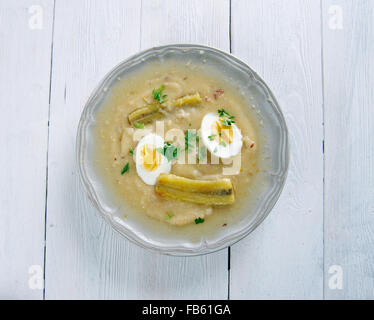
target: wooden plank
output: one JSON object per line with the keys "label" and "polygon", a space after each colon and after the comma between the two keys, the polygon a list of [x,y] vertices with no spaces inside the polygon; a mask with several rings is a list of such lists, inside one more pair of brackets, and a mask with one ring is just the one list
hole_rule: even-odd
{"label": "wooden plank", "polygon": [[[173,0],[162,1],[157,0],[143,2],[142,9],[141,49],[169,43],[198,43],[217,47],[229,52],[229,3],[225,0],[211,0],[205,1],[195,0],[191,1]],[[139,287],[142,291],[137,297],[169,299],[227,299],[228,288],[227,250],[201,257],[185,258],[168,257],[157,255],[145,255],[139,251],[138,263],[144,264],[139,267],[145,274],[153,274],[151,278],[142,278]],[[152,264],[158,265],[156,271]],[[168,270],[167,274],[163,270]]]}
{"label": "wooden plank", "polygon": [[139,28],[140,6],[139,2],[107,1],[57,1],[55,11],[54,43],[50,121],[50,144],[49,149],[46,269],[46,299],[60,298],[65,299],[90,299],[120,296],[121,287],[126,283],[126,269],[128,250],[128,243],[115,235],[98,216],[83,192],[75,166],[75,139],[77,126],[83,106],[91,92],[103,76],[117,63],[137,51],[139,42]]}
{"label": "wooden plank", "polygon": [[202,1],[196,0],[151,0],[149,1],[143,1],[142,9],[141,44],[142,48],[173,43],[188,43],[209,45],[229,52],[229,1],[225,0],[206,0]]}
{"label": "wooden plank", "polygon": [[46,163],[48,122],[49,88],[51,49],[53,9],[53,1],[2,1],[0,3],[0,60],[2,70],[0,74],[0,104],[2,112],[0,119],[0,143],[1,147],[0,166],[0,202],[1,206],[0,217],[0,263],[1,267],[0,280],[0,299],[43,299],[44,233]]}
{"label": "wooden plank", "polygon": [[287,1],[265,0],[232,0],[232,45],[233,53],[243,59],[263,77],[273,91],[281,106],[288,125],[291,151],[289,172],[287,182],[280,199],[273,211],[260,227],[245,240],[232,247],[231,252],[231,283],[230,296],[234,299],[299,299],[322,298],[323,288],[323,162],[322,143],[323,137],[322,112],[320,7],[318,1],[310,0],[291,0]]}
{"label": "wooden plank", "polygon": [[[374,146],[373,142],[374,126],[374,42],[374,2],[369,0],[356,1],[352,0],[335,1],[327,0],[323,2],[323,34],[325,125],[325,262],[325,298],[330,299],[374,299],[374,293],[374,172]],[[338,281],[341,275],[342,282]]]}
{"label": "wooden plank", "polygon": [[[46,299],[65,298],[95,299],[109,298],[120,299],[131,298],[168,299],[189,298],[193,299],[212,298],[225,298],[227,294],[227,256],[226,251],[204,257],[180,258],[162,256],[143,250],[119,237],[96,215],[92,206],[83,194],[74,163],[76,129],[84,103],[96,84],[112,66],[142,48],[160,44],[158,34],[148,38],[148,30],[163,29],[163,41],[196,41],[197,35],[188,31],[185,24],[194,25],[194,30],[206,30],[199,42],[205,42],[205,38],[226,37],[226,50],[228,46],[228,2],[224,1],[158,1],[145,1],[140,6],[140,1],[57,1],[56,8],[53,65],[49,165],[46,270]],[[210,14],[211,10],[226,16],[226,21],[218,23]],[[198,10],[206,15],[206,19],[196,20],[193,13]],[[173,26],[174,37],[167,38],[168,30],[164,25]],[[223,46],[220,41],[215,46]]]}

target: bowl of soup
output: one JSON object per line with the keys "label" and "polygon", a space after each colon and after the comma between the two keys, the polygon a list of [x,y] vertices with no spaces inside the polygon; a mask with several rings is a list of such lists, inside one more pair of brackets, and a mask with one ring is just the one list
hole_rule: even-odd
{"label": "bowl of soup", "polygon": [[233,244],[252,232],[267,216],[279,197],[286,179],[289,159],[287,127],[280,108],[272,92],[261,78],[247,65],[232,55],[213,48],[199,45],[182,45],[178,44],[152,48],[139,53],[122,62],[107,74],[91,95],[82,113],[77,136],[77,154],[78,168],[84,188],[99,213],[112,228],[131,241],[143,247],[171,255],[195,255],[213,252]]}

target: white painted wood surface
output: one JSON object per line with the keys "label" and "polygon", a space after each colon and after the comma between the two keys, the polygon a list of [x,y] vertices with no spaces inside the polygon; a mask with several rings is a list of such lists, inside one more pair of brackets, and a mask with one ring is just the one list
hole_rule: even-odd
{"label": "white painted wood surface", "polygon": [[279,202],[264,223],[249,237],[231,248],[231,298],[236,299],[297,298],[306,299],[313,298],[318,299],[322,298],[323,289],[323,164],[322,143],[323,139],[322,108],[320,21],[320,11],[319,2],[312,0],[290,0],[286,1],[268,0],[247,1],[243,0],[233,0],[232,5],[232,51],[255,69],[263,77],[275,94],[286,118],[289,131],[291,152],[289,173],[286,185]]}
{"label": "white painted wood surface", "polygon": [[[47,145],[49,92],[51,33],[53,5],[50,1],[39,1],[40,8],[30,8],[33,3],[29,1],[2,1],[0,3],[0,106],[1,110],[0,127],[0,230],[0,299],[16,299],[20,298],[39,299],[43,297],[43,290],[31,290],[39,283],[33,282],[29,287],[29,277],[43,277],[44,251],[45,182]],[[40,29],[32,29],[36,25],[30,19],[41,7],[43,12],[43,21]]]}
{"label": "white painted wood surface", "polygon": [[[323,11],[324,32],[323,37],[325,115],[325,272],[326,279],[325,284],[326,299],[374,299],[374,293],[374,97],[374,1],[368,0],[333,1],[329,0],[324,2]],[[341,268],[343,275],[342,289],[336,288],[334,278],[340,270],[335,267]],[[342,25],[337,22],[341,11],[342,15]]]}
{"label": "white painted wood surface", "polygon": [[[228,28],[228,6],[226,1],[195,2],[175,1],[149,1],[142,3],[135,1],[99,1],[56,1],[50,128],[46,269],[46,298],[126,298],[187,298],[194,299],[227,297],[227,251],[197,258],[177,258],[163,256],[140,249],[121,238],[97,217],[92,206],[83,194],[74,165],[76,129],[84,103],[96,84],[112,66],[140,49],[159,44],[158,38],[150,35],[150,30],[164,30],[164,42],[204,42],[205,38],[215,39],[220,36],[225,38],[214,44],[227,49],[229,45]],[[184,31],[184,38],[168,36],[166,26],[172,26],[177,35]],[[201,39],[196,31],[189,33],[185,25],[190,25],[192,29],[204,31]],[[196,20],[194,15],[196,11],[211,18]],[[226,21],[217,20],[221,16],[226,17]],[[149,30],[139,27],[146,24]],[[210,11],[216,12],[217,16],[211,15]],[[178,12],[184,12],[183,19]]]}
{"label": "white painted wood surface", "polygon": [[[138,299],[227,299],[297,298],[301,299],[374,298],[374,176],[373,146],[374,122],[374,59],[374,0],[250,0],[146,0],[140,1],[102,0],[0,0],[0,108],[1,175],[0,184],[0,298],[55,299]],[[287,184],[279,202],[264,223],[250,236],[232,247],[228,272],[228,250],[202,257],[186,258],[166,257],[145,251],[120,238],[97,216],[89,201],[84,197],[75,166],[75,133],[83,106],[92,90],[108,70],[131,54],[151,46],[178,42],[201,43],[231,51],[259,72],[275,93],[284,112],[290,132],[291,162]],[[29,268],[33,264],[45,270],[45,289],[32,291],[29,286]],[[43,29],[29,29],[30,6],[39,6],[43,13]],[[343,290],[332,290],[335,285],[336,266],[343,271]],[[340,10],[343,15],[343,29],[332,29],[336,25]],[[325,154],[321,147],[325,138]]]}

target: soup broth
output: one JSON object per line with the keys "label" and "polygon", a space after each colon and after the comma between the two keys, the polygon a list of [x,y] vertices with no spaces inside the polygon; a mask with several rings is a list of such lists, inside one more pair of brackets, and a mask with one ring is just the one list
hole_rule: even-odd
{"label": "soup broth", "polygon": [[[116,200],[123,211],[123,217],[147,217],[150,224],[166,225],[173,229],[192,228],[224,227],[251,212],[250,208],[264,184],[265,169],[263,139],[258,116],[250,106],[242,93],[232,84],[211,72],[187,63],[169,61],[168,63],[153,63],[117,82],[108,94],[108,97],[97,115],[95,134],[96,143],[95,160],[99,174],[104,178],[106,185],[113,193]],[[135,156],[138,140],[150,133],[156,133],[178,150],[178,156],[171,160],[171,174],[189,179],[213,181],[219,179],[230,179],[234,189],[235,202],[227,205],[200,204],[166,198],[155,192],[155,186],[146,184],[136,170]],[[207,133],[199,131],[204,116],[208,114],[219,114],[219,110],[224,110],[240,131],[242,136],[241,154],[233,158],[221,159],[205,148],[202,135]],[[148,123],[130,123],[128,119],[129,114],[138,108],[157,103],[162,111],[162,116]],[[198,95],[202,100],[198,103],[178,104],[179,99]],[[183,141],[169,133],[175,130],[184,134]],[[192,133],[193,141],[186,139],[186,132]],[[218,132],[209,136],[211,140],[218,139]],[[228,136],[226,143],[233,143]],[[157,91],[162,93],[157,97]],[[197,136],[195,140],[193,133]]]}

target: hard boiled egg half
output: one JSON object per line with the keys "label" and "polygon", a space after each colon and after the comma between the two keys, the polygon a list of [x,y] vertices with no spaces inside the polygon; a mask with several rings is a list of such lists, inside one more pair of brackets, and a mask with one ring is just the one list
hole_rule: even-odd
{"label": "hard boiled egg half", "polygon": [[241,150],[242,146],[242,135],[239,128],[233,123],[230,125],[224,125],[224,119],[216,114],[212,113],[207,113],[204,117],[201,124],[201,132],[203,143],[212,154],[218,157],[226,159],[232,157],[236,156]]}
{"label": "hard boiled egg half", "polygon": [[148,185],[155,185],[158,176],[162,173],[169,173],[171,169],[171,164],[163,154],[159,150],[164,148],[164,142],[163,138],[158,135],[154,134],[148,134],[141,139],[137,145],[135,154],[136,160],[136,168],[138,176]]}

